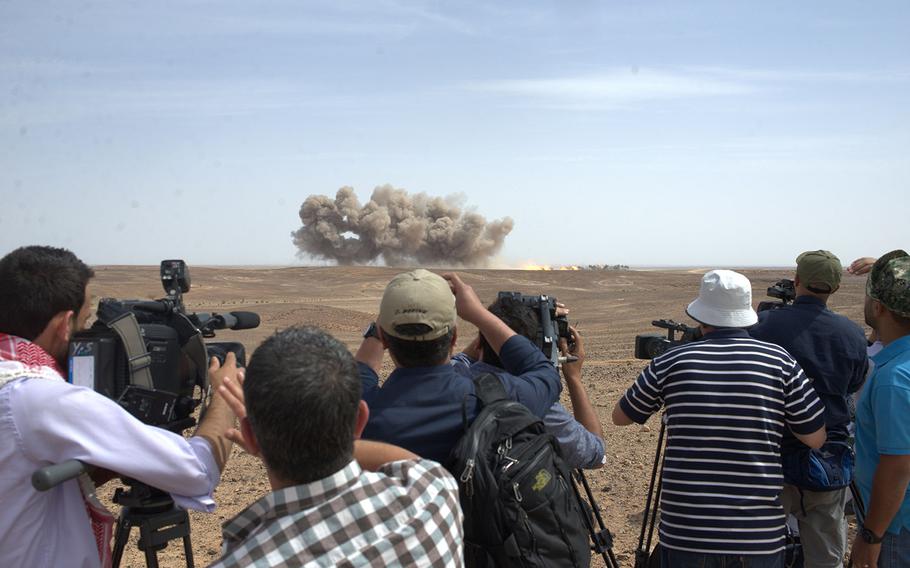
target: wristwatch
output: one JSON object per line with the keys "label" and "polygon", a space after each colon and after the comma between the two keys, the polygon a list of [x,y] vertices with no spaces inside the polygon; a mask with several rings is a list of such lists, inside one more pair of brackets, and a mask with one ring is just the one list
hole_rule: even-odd
{"label": "wristwatch", "polygon": [[372,321],[362,334],[364,339],[372,337],[378,340],[380,339],[378,331],[378,327],[375,321]]}
{"label": "wristwatch", "polygon": [[864,542],[871,544],[877,544],[882,543],[883,537],[877,535],[869,529],[865,527],[861,528],[860,535]]}

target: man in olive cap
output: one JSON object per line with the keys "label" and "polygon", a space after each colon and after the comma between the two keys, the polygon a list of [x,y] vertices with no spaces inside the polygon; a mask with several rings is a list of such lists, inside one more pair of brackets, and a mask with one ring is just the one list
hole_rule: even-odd
{"label": "man in olive cap", "polygon": [[[806,568],[828,568],[842,566],[847,544],[847,528],[844,513],[848,484],[852,474],[848,429],[851,422],[850,395],[861,388],[868,370],[865,336],[861,328],[846,317],[827,309],[828,298],[840,287],[843,268],[839,259],[828,250],[805,251],[798,256],[794,282],[796,297],[793,304],[760,312],[758,324],[749,331],[752,337],[779,345],[788,351],[803,369],[825,407],[826,446],[815,452],[787,433],[781,443],[785,482],[781,498],[785,511],[797,517]],[[829,469],[826,476],[813,476],[812,462]]]}
{"label": "man in olive cap", "polygon": [[884,348],[873,357],[874,370],[861,394],[857,410],[857,455],[856,480],[866,507],[866,515],[854,541],[851,557],[856,568],[910,566],[910,495],[907,490],[910,479],[910,256],[904,250],[895,250],[881,257],[875,262],[867,281],[864,311],[866,323],[878,332]]}

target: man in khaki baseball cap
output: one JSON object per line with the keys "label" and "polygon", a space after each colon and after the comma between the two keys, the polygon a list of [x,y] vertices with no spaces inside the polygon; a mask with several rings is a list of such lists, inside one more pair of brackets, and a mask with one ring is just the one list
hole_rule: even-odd
{"label": "man in khaki baseball cap", "polygon": [[[505,368],[497,375],[511,399],[519,401],[542,418],[558,398],[561,384],[557,369],[531,341],[515,332],[483,305],[474,290],[456,274],[448,273],[440,276],[423,268],[395,275],[386,287],[380,305],[378,320],[368,328],[356,354],[363,390],[363,397],[370,409],[370,417],[362,437],[399,445],[423,457],[443,463],[463,433],[464,420],[473,421],[477,411],[473,374],[466,366],[453,366],[450,362],[458,336],[456,316],[477,327],[503,362]],[[395,366],[394,370],[380,387],[379,376],[386,347]],[[463,403],[467,400],[467,413],[463,415]]]}

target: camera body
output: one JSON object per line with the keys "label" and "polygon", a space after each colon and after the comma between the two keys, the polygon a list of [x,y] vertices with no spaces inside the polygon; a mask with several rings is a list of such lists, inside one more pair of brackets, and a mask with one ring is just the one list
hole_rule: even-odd
{"label": "camera body", "polygon": [[496,299],[501,302],[512,302],[524,305],[534,310],[539,316],[540,325],[537,332],[537,336],[534,342],[555,366],[559,366],[560,361],[559,346],[559,339],[563,338],[571,343],[571,336],[567,315],[557,315],[557,299],[544,294],[536,295],[526,295],[519,292],[500,291]]}
{"label": "camera body", "polygon": [[259,315],[249,312],[235,312],[228,315],[187,313],[181,296],[190,289],[190,272],[183,260],[164,260],[160,268],[161,281],[167,296],[155,301],[102,299],[97,309],[97,320],[91,328],[74,334],[69,346],[69,382],[89,387],[114,400],[144,423],[179,431],[194,425],[193,411],[209,399],[210,393],[207,370],[209,358],[215,355],[222,363],[228,352],[234,352],[240,365],[246,364],[243,345],[235,342],[205,343],[203,337],[214,337],[216,328],[247,329],[259,326]]}
{"label": "camera body", "polygon": [[[654,333],[637,335],[635,339],[635,357],[639,359],[652,359],[662,354],[672,347],[700,339],[702,335],[700,329],[666,319],[652,321],[653,326],[667,330],[666,336]],[[677,339],[677,333],[681,334]]]}
{"label": "camera body", "polygon": [[796,296],[795,283],[792,279],[781,279],[767,289],[767,295],[773,298],[776,298],[780,301],[764,301],[760,302],[756,310],[758,312],[780,308],[793,302]]}

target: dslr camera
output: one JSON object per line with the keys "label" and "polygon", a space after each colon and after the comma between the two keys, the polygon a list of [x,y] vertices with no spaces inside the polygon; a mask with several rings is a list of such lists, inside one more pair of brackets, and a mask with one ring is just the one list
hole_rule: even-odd
{"label": "dslr camera", "polygon": [[529,307],[538,314],[540,323],[535,343],[555,366],[560,366],[560,357],[558,344],[560,339],[565,338],[571,344],[571,336],[567,315],[557,315],[557,299],[546,295],[525,295],[519,292],[499,291],[497,300],[503,303],[513,302]]}
{"label": "dslr camera", "polygon": [[639,359],[652,359],[662,354],[672,347],[700,339],[702,335],[700,329],[666,319],[651,321],[653,326],[667,330],[666,336],[656,333],[638,335],[635,339],[635,357]]}
{"label": "dslr camera", "polygon": [[767,295],[780,301],[764,301],[760,302],[756,310],[759,312],[773,309],[777,309],[793,302],[796,296],[795,284],[793,280],[789,279],[781,279],[767,289]]}
{"label": "dslr camera", "polygon": [[190,273],[184,260],[163,260],[160,265],[160,279],[167,296],[158,300],[119,300],[111,298],[101,299],[97,311],[97,320],[90,329],[75,333],[69,344],[69,382],[88,387],[117,402],[143,423],[179,432],[196,424],[192,414],[196,408],[208,401],[211,394],[207,373],[210,357],[216,357],[223,363],[228,352],[235,353],[239,365],[245,365],[244,345],[234,342],[204,342],[202,338],[212,338],[219,329],[249,329],[257,327],[261,321],[257,313],[249,312],[232,312],[223,315],[186,312],[182,295],[190,290]]}

